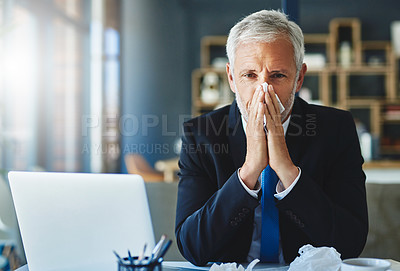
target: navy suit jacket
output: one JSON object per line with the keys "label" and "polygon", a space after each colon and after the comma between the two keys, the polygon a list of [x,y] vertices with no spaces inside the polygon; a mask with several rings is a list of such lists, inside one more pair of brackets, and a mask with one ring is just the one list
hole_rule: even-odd
{"label": "navy suit jacket", "polygon": [[[289,263],[297,256],[299,247],[306,245],[335,247],[343,258],[358,257],[364,247],[368,231],[368,223],[365,186],[365,175],[362,169],[363,160],[353,119],[349,112],[336,109],[308,104],[300,98],[296,97],[286,137],[286,142],[293,163],[302,169],[301,177],[291,192],[283,199],[275,202],[279,212],[279,222],[282,248],[285,261]],[[239,180],[237,170],[244,164],[246,152],[246,139],[237,105],[234,101],[231,105],[185,122],[182,149],[179,164],[180,168],[176,220],[176,237],[179,249],[186,259],[196,265],[203,265],[209,262],[245,262],[252,241],[254,210],[260,203],[245,190]]]}

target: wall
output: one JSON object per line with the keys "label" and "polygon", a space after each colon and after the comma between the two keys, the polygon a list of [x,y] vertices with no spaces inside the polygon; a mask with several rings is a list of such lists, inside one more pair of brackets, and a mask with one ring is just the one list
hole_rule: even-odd
{"label": "wall", "polygon": [[320,1],[304,0],[300,0],[300,25],[305,33],[327,33],[329,29],[329,21],[336,17],[359,17],[362,23],[362,40],[390,40],[390,23],[394,20],[400,20],[399,9],[400,11],[400,2],[396,0],[382,0],[378,1],[374,0],[356,0],[352,1],[340,0],[326,0]]}
{"label": "wall", "polygon": [[[190,111],[190,105],[185,100],[188,90],[183,79],[186,75],[183,60],[187,54],[185,50],[185,38],[183,9],[177,0],[160,1],[154,0],[124,0],[122,4],[122,33],[121,37],[122,75],[122,116],[124,120],[121,131],[122,135],[121,148],[123,153],[132,152],[142,153],[152,163],[158,159],[173,156],[172,146],[177,137],[178,125],[178,115]],[[125,171],[124,164],[121,171]]]}
{"label": "wall", "polygon": [[[124,0],[122,4],[122,32],[121,36],[122,76],[122,115],[123,119],[121,145],[122,155],[128,152],[140,152],[151,164],[160,159],[164,159],[176,156],[174,149],[174,142],[180,138],[181,123],[190,117],[191,107],[191,71],[199,66],[200,58],[199,54],[201,37],[205,35],[219,35],[226,34],[235,21],[249,13],[265,8],[279,8],[279,1],[234,1],[222,0],[217,2],[209,0],[200,1],[180,0]],[[123,162],[121,168],[122,172],[127,172]]]}
{"label": "wall", "polygon": [[[122,6],[122,114],[129,117],[131,113],[139,119],[139,128],[136,134],[131,135],[132,125],[126,125],[126,132],[122,137],[122,153],[139,150],[150,163],[175,156],[173,149],[174,140],[179,139],[180,123],[190,115],[191,95],[191,70],[200,67],[200,39],[206,35],[226,35],[231,27],[242,17],[260,9],[279,9],[282,1],[252,0],[167,0],[124,0]],[[362,22],[362,40],[390,40],[390,21],[399,20],[400,1],[392,0],[375,1],[371,0],[325,0],[321,1],[299,0],[299,22],[305,33],[327,33],[330,19],[337,17],[359,17]],[[124,164],[121,171],[125,172]],[[165,119],[163,125],[162,115]]]}

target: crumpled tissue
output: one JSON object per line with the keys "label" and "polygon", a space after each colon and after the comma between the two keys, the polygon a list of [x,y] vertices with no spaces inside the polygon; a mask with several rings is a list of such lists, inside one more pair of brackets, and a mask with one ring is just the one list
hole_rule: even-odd
{"label": "crumpled tissue", "polygon": [[299,251],[300,256],[296,257],[290,265],[289,271],[336,271],[340,270],[341,262],[340,253],[337,252],[335,248],[323,247],[314,247],[308,244],[300,248]]}
{"label": "crumpled tissue", "polygon": [[245,270],[242,265],[237,266],[237,263],[227,263],[221,264],[219,265],[215,263],[210,267],[210,271],[252,271],[254,267],[260,260],[258,259],[254,259],[248,266]]}

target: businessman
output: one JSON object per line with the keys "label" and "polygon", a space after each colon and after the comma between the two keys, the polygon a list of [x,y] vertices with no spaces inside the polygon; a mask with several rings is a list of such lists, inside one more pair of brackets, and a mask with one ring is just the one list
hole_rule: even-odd
{"label": "businessman", "polygon": [[247,262],[259,257],[262,262],[289,263],[297,256],[299,248],[306,244],[333,247],[341,254],[342,258],[357,257],[363,251],[368,231],[368,223],[365,188],[365,176],[362,170],[363,161],[353,119],[349,112],[309,104],[295,95],[301,88],[307,68],[303,62],[304,52],[304,39],[301,29],[280,12],[263,10],[247,16],[230,30],[226,46],[229,61],[226,70],[231,90],[235,93],[236,99],[231,105],[196,118],[184,123],[183,144],[180,159],[180,174],[176,219],[176,237],[179,249],[185,258],[196,265],[203,265],[209,262]]}

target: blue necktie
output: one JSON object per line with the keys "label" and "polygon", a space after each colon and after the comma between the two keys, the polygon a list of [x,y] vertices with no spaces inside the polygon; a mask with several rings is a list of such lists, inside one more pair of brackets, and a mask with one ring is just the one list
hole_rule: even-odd
{"label": "blue necktie", "polygon": [[268,165],[263,171],[261,175],[262,197],[261,196],[262,214],[261,243],[260,256],[262,262],[271,262],[275,263],[279,262],[279,220],[278,211],[275,204],[274,197],[278,177],[273,169]]}

